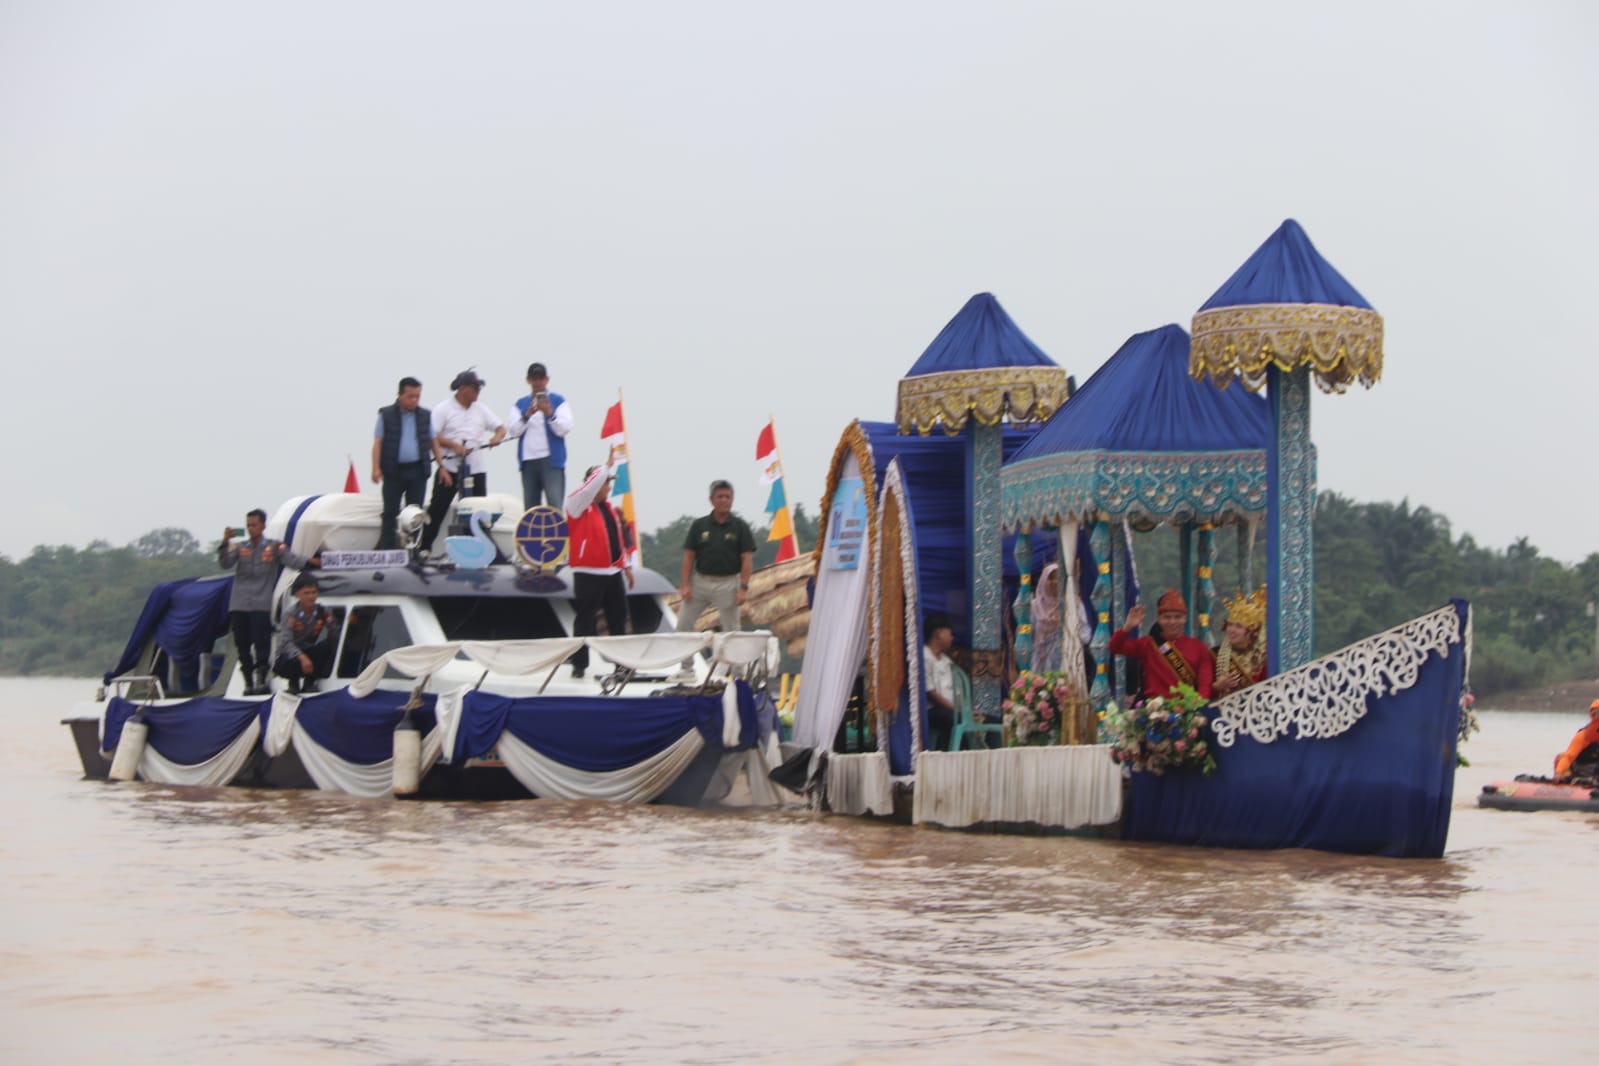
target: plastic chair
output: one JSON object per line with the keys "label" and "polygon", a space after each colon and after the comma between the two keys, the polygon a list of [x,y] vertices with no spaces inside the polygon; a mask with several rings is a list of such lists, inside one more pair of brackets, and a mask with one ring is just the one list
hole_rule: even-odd
{"label": "plastic chair", "polygon": [[992,733],[1003,738],[1003,724],[980,721],[973,715],[970,678],[960,666],[952,666],[954,685],[954,723],[951,734],[950,751],[961,751],[965,737],[970,734],[983,735]]}

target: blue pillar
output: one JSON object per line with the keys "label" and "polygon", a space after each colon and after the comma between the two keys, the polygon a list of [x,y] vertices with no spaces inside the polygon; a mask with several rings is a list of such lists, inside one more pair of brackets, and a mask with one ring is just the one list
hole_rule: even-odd
{"label": "blue pillar", "polygon": [[[1110,580],[1111,586],[1111,611],[1110,624],[1113,631],[1125,625],[1125,618],[1130,605],[1127,601],[1126,576],[1128,572],[1127,545],[1126,533],[1124,527],[1111,530]],[[1111,687],[1119,700],[1124,697],[1127,672],[1126,659],[1119,656],[1111,656]]]}
{"label": "blue pillar", "polygon": [[1000,521],[1001,499],[1002,429],[999,424],[981,425],[974,417],[967,424],[971,452],[969,464],[972,543],[970,590],[973,659],[972,704],[975,713],[997,720],[1001,717],[1003,644],[1004,638],[1002,619],[1003,589],[1003,565]]}
{"label": "blue pillar", "polygon": [[1096,708],[1102,708],[1113,697],[1109,649],[1111,611],[1110,538],[1108,523],[1103,518],[1090,526],[1090,546],[1096,565],[1096,573],[1080,575],[1082,580],[1089,582],[1095,617],[1090,647],[1096,665],[1094,675],[1090,680],[1090,697]]}
{"label": "blue pillar", "polygon": [[1197,547],[1198,551],[1194,599],[1195,627],[1192,632],[1209,646],[1215,643],[1213,632],[1213,616],[1215,593],[1213,576],[1216,552],[1214,542],[1214,528],[1211,522],[1202,522],[1198,527]]}
{"label": "blue pillar", "polygon": [[1308,662],[1313,656],[1313,579],[1312,524],[1315,489],[1315,471],[1310,436],[1310,370],[1305,366],[1286,373],[1274,367],[1268,368],[1268,387],[1274,430],[1268,444],[1267,578],[1268,590],[1268,668],[1272,676]]}
{"label": "blue pillar", "polygon": [[1190,634],[1196,633],[1195,625],[1196,603],[1196,585],[1193,567],[1193,529],[1191,523],[1185,522],[1178,526],[1179,546],[1179,580],[1178,587],[1188,607],[1188,616],[1186,620],[1186,632]]}
{"label": "blue pillar", "polygon": [[1030,670],[1032,666],[1033,636],[1031,620],[1032,580],[1032,557],[1031,538],[1029,532],[1016,535],[1013,553],[1019,576],[1019,589],[1015,607],[1016,629],[1015,657],[1018,670]]}

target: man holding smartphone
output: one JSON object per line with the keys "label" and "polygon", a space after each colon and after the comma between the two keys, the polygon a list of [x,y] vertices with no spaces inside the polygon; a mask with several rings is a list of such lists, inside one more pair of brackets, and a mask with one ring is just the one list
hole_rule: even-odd
{"label": "man holding smartphone", "polygon": [[267,693],[272,633],[270,614],[274,588],[282,566],[301,570],[314,561],[294,554],[285,543],[263,538],[267,515],[263,510],[255,509],[247,513],[244,539],[236,544],[239,532],[235,527],[226,527],[218,549],[219,567],[236,570],[229,600],[229,617],[239,664],[245,680],[245,696],[261,695]]}
{"label": "man holding smartphone", "polygon": [[523,486],[524,508],[543,504],[561,508],[565,500],[566,439],[573,427],[572,411],[563,395],[549,391],[549,377],[544,363],[533,362],[526,373],[531,393],[518,399],[508,421],[508,436],[519,438],[518,457]]}

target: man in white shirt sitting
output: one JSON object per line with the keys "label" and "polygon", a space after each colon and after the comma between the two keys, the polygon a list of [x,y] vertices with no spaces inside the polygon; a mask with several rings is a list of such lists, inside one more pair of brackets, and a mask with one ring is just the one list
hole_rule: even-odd
{"label": "man in white shirt sitting", "polygon": [[929,734],[926,740],[926,749],[932,751],[947,751],[953,729],[955,688],[953,671],[954,665],[948,654],[954,640],[951,623],[941,617],[933,617],[927,623],[923,660],[924,684],[926,690]]}
{"label": "man in white shirt sitting", "polygon": [[506,426],[478,397],[485,382],[471,369],[457,375],[451,385],[453,396],[444,400],[433,409],[431,419],[436,441],[444,457],[438,468],[429,507],[429,521],[419,545],[424,553],[430,550],[449,513],[450,507],[456,496],[486,496],[486,449],[496,446],[506,437]]}

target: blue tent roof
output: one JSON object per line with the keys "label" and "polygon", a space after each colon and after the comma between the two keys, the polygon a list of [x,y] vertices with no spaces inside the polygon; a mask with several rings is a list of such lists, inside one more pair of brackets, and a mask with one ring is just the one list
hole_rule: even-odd
{"label": "blue tent roof", "polygon": [[1272,427],[1267,399],[1243,389],[1223,389],[1188,375],[1189,337],[1180,326],[1172,325],[1132,336],[1006,464],[1002,472],[1001,523],[1008,529],[1057,523],[1100,511],[1117,517],[1166,522],[1265,510],[1267,489],[1265,452]]}
{"label": "blue tent roof", "polygon": [[1318,253],[1308,236],[1296,221],[1288,218],[1202,306],[1201,311],[1222,307],[1264,304],[1325,304],[1370,309],[1370,305],[1350,283]]}
{"label": "blue tent roof", "polygon": [[938,373],[1010,367],[1054,367],[1058,365],[1022,332],[991,293],[980,293],[973,296],[946,325],[907,373],[906,378]]}
{"label": "blue tent roof", "polygon": [[1138,451],[1185,452],[1265,450],[1272,427],[1267,399],[1242,389],[1222,389],[1189,376],[1190,339],[1186,331],[1174,324],[1133,336],[1087,381],[1067,403],[1014,457],[1013,462],[1060,453]]}

